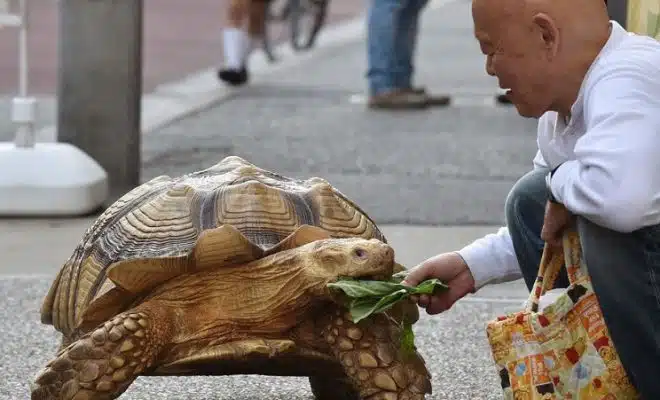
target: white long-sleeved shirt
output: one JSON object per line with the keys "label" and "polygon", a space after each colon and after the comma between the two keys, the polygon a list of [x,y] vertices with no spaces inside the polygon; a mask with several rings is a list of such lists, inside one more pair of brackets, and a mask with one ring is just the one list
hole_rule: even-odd
{"label": "white long-sleeved shirt", "polygon": [[[648,37],[630,33],[611,20],[612,29],[610,37],[585,76],[576,101],[571,108],[571,117],[568,124],[555,112],[547,112],[539,118],[537,134],[538,151],[533,160],[534,168],[557,168],[550,185],[553,194],[569,211],[615,231],[628,232],[647,226],[660,224],[660,42]],[[498,283],[519,279],[521,275],[509,231],[504,227],[495,232],[477,240],[458,251],[471,269],[478,289],[489,283]]]}

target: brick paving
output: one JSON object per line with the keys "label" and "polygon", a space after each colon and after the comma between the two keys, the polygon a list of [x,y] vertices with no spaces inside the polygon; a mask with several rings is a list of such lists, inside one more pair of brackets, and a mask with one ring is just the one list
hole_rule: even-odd
{"label": "brick paving", "polygon": [[[222,60],[222,47],[221,32],[226,1],[208,0],[144,0],[143,90],[149,93],[157,84],[181,78],[190,73],[216,64]],[[51,0],[28,0],[30,9],[29,58],[30,67],[29,71],[30,93],[53,94],[56,88],[57,66],[58,2]],[[18,79],[18,49],[17,40],[18,34],[16,28],[0,28],[0,94],[8,95],[16,92]],[[354,17],[362,13],[364,6],[363,2],[352,0],[331,0],[327,24],[332,24]],[[279,30],[279,38],[285,37],[286,31]]]}

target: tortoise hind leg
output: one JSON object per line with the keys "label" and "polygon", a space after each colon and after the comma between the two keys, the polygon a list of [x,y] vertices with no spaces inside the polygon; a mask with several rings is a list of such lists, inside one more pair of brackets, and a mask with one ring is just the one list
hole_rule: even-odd
{"label": "tortoise hind leg", "polygon": [[65,400],[78,399],[101,400],[114,399],[121,395],[135,379],[139,375],[153,363],[169,331],[165,316],[157,316],[148,311],[122,313],[78,339],[62,351],[40,371],[32,387],[31,400]]}
{"label": "tortoise hind leg", "polygon": [[359,393],[354,387],[348,377],[342,378],[337,378],[321,376],[310,376],[309,380],[313,394],[316,400],[361,400]]}

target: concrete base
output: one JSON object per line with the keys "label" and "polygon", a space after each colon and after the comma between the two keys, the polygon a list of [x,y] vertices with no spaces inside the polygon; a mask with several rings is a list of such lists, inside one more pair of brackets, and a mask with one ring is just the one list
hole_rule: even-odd
{"label": "concrete base", "polygon": [[108,178],[106,173],[98,163],[79,149],[67,143],[36,143],[34,147],[17,147],[13,142],[0,143],[0,216],[63,216],[82,215],[96,210],[108,197]]}

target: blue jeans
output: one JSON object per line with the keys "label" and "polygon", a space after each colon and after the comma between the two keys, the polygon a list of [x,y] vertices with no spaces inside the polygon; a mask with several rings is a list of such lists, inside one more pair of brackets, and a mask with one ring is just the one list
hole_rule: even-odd
{"label": "blue jeans", "polygon": [[[660,225],[640,229],[631,233],[620,233],[599,226],[581,217],[577,217],[577,226],[585,261],[610,334],[624,366],[631,380],[641,394],[643,399],[660,399]],[[537,274],[544,242],[540,238],[547,195],[544,180],[547,170],[536,170],[525,175],[514,185],[506,201],[506,220],[523,276],[528,288],[532,287]],[[565,271],[554,287],[566,287],[568,283]]]}
{"label": "blue jeans", "polygon": [[413,60],[417,42],[418,22],[421,10],[426,6],[428,0],[371,0],[368,16],[367,41],[368,68],[367,75],[370,95],[376,95],[394,89],[412,87],[412,76],[414,71]]}

